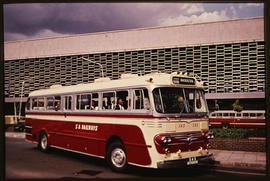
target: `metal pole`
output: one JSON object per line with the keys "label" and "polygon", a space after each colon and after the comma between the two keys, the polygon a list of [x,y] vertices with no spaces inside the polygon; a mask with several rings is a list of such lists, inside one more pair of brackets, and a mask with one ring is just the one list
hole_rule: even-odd
{"label": "metal pole", "polygon": [[21,114],[22,100],[23,92],[25,80],[24,82],[23,80],[22,84],[21,93],[20,100],[19,113],[19,119],[20,121]]}
{"label": "metal pole", "polygon": [[84,60],[85,60],[98,65],[100,66],[101,70],[102,77],[104,77],[103,68],[103,66],[99,63],[93,61],[89,59],[82,57],[80,58]]}
{"label": "metal pole", "polygon": [[14,102],[14,118],[17,124],[17,114],[16,111],[17,113],[16,106],[16,102]]}

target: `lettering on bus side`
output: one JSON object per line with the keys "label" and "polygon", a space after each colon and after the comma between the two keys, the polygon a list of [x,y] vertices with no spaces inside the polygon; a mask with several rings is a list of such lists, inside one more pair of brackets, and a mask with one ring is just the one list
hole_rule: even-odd
{"label": "lettering on bus side", "polygon": [[75,130],[83,130],[94,131],[98,131],[98,126],[96,125],[91,125],[79,124],[75,124]]}

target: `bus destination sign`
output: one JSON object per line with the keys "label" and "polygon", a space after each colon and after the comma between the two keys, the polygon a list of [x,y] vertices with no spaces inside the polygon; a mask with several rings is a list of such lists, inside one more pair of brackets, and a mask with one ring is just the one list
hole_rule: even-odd
{"label": "bus destination sign", "polygon": [[174,84],[180,84],[191,85],[195,85],[195,81],[194,78],[179,77],[173,77],[172,80]]}

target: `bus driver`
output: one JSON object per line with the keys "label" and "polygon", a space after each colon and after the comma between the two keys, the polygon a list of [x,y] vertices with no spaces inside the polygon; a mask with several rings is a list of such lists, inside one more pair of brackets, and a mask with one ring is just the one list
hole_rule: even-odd
{"label": "bus driver", "polygon": [[178,96],[177,101],[177,106],[179,109],[181,114],[183,112],[185,107],[183,97],[182,96]]}

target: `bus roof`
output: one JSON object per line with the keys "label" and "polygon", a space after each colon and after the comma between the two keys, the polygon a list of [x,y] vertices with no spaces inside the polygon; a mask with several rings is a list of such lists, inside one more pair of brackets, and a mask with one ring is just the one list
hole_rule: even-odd
{"label": "bus roof", "polygon": [[[67,94],[75,92],[88,92],[105,90],[129,87],[136,87],[159,86],[169,86],[180,87],[203,88],[203,83],[198,81],[197,81],[195,77],[190,77],[183,73],[174,73],[170,74],[164,73],[153,73],[142,76],[140,76],[133,74],[123,74],[120,79],[115,80],[111,80],[108,78],[104,78],[96,79],[94,83],[88,83],[68,86],[54,85],[49,88],[37,90],[30,93],[28,97],[37,96],[41,96],[63,94]],[[174,84],[171,77],[178,77],[190,79],[194,79],[194,85],[182,84]]]}

